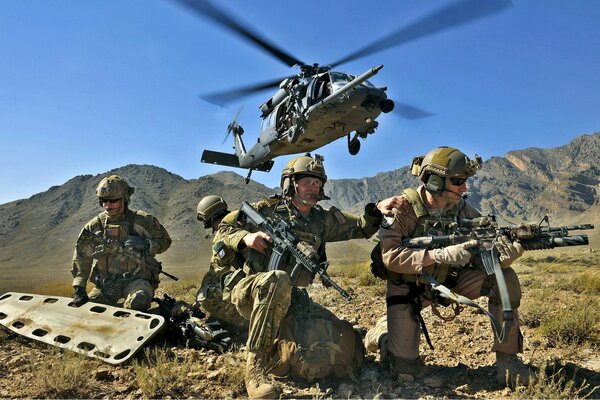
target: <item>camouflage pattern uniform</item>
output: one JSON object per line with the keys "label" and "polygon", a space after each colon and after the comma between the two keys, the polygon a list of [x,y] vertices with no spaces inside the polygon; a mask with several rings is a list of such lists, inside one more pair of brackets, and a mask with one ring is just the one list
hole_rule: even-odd
{"label": "camouflage pattern uniform", "polygon": [[[249,350],[253,352],[269,353],[277,337],[281,321],[287,313],[292,297],[292,283],[289,275],[295,264],[289,255],[282,263],[281,270],[267,272],[267,266],[272,252],[269,247],[264,255],[252,249],[244,248],[241,252],[246,260],[242,269],[228,275],[224,281],[225,286],[223,296],[234,304],[241,315],[250,321],[248,344]],[[293,233],[302,241],[313,247],[321,261],[326,261],[325,243],[330,242],[370,237],[377,231],[382,217],[372,203],[368,205],[365,214],[360,217],[342,212],[334,207],[327,211],[315,205],[308,216],[301,215],[288,199],[273,198],[252,204],[264,217],[274,214],[291,223]],[[243,237],[250,233],[250,228],[237,224],[238,212],[234,211],[224,218],[220,226],[224,248],[228,251],[237,252]],[[304,287],[311,283],[313,278],[306,270],[302,270],[298,279],[297,286]]]}
{"label": "camouflage pattern uniform", "polygon": [[[89,279],[96,286],[89,294],[89,300],[96,302],[115,306],[120,299],[125,299],[124,307],[143,311],[149,308],[154,296],[154,291],[159,282],[158,271],[149,266],[159,267],[154,255],[167,251],[171,243],[168,233],[156,218],[142,211],[136,211],[128,209],[129,194],[133,193],[132,187],[125,199],[124,214],[111,218],[105,210],[86,224],[76,242],[72,265],[73,285],[76,290],[84,290]],[[145,239],[148,247],[147,252],[122,247],[125,242],[134,236]],[[116,175],[103,179],[99,187],[107,180],[128,186],[126,182]],[[104,251],[99,251],[97,237],[109,240],[110,246],[104,246]],[[116,248],[121,248],[120,253]]]}
{"label": "camouflage pattern uniform", "polygon": [[235,307],[232,303],[223,300],[222,279],[225,275],[234,271],[241,269],[243,263],[238,258],[239,256],[230,249],[225,248],[217,233],[213,238],[212,253],[209,269],[202,279],[201,286],[197,294],[197,299],[201,304],[203,309],[208,313],[210,317],[225,322],[236,330],[247,330],[248,324],[247,320],[240,315]]}
{"label": "camouflage pattern uniform", "polygon": [[[245,261],[242,269],[225,275],[223,298],[233,304],[241,315],[249,321],[249,331],[247,345],[248,355],[244,379],[249,398],[278,398],[280,393],[278,388],[268,380],[268,371],[272,366],[270,356],[286,313],[293,311],[301,301],[310,301],[305,291],[298,290],[293,286],[304,287],[311,283],[314,277],[304,269],[298,274],[296,282],[292,283],[290,276],[295,263],[290,254],[284,254],[277,271],[268,271],[268,265],[272,252],[265,234],[254,230],[235,211],[226,216],[220,224],[219,233],[224,253],[240,253]],[[322,162],[323,158],[317,155],[314,159],[309,154],[291,159],[282,172],[280,187],[284,197],[269,199],[253,204],[254,208],[265,217],[275,215],[290,223],[292,232],[300,241],[298,245],[306,256],[321,263],[326,260],[325,243],[329,242],[370,237],[378,228],[383,216],[374,204],[367,205],[364,215],[359,217],[344,213],[333,207],[327,211],[317,205],[317,201],[328,198],[324,195],[323,186],[327,179]],[[249,249],[245,240],[246,235],[253,245]],[[264,254],[257,250],[264,249]]]}
{"label": "camouflage pattern uniform", "polygon": [[197,219],[204,224],[204,229],[211,229],[213,233],[211,261],[209,267],[202,280],[201,285],[196,295],[196,299],[211,319],[215,319],[226,323],[229,329],[242,332],[247,331],[248,324],[246,319],[239,315],[234,305],[223,300],[223,293],[221,285],[221,279],[224,274],[241,268],[243,261],[239,260],[237,254],[229,250],[225,249],[215,231],[223,217],[229,213],[227,204],[224,199],[214,195],[202,197],[197,207]]}
{"label": "camouflage pattern uniform", "polygon": [[[468,223],[470,227],[488,224],[487,217],[481,217],[480,213],[461,198],[455,206],[448,209],[428,209],[424,203],[427,184],[415,189],[408,189],[403,192],[403,196],[408,199],[412,207],[406,210],[399,211],[393,219],[386,218],[379,232],[383,263],[388,271],[387,292],[387,317],[383,316],[365,338],[365,344],[368,350],[375,351],[379,348],[383,361],[388,362],[394,371],[418,376],[423,373],[419,358],[420,326],[416,318],[416,313],[433,303],[444,304],[445,299],[439,298],[438,293],[419,276],[426,271],[438,281],[458,293],[470,299],[476,299],[482,296],[488,296],[488,308],[498,321],[503,322],[501,301],[494,276],[488,276],[482,268],[480,257],[472,257],[468,265],[460,266],[437,263],[430,265],[423,262],[433,250],[409,248],[402,245],[403,239],[418,237],[447,235],[453,233],[447,228],[450,224],[454,229]],[[495,335],[492,351],[512,355],[522,351],[522,336],[519,326],[518,308],[521,300],[521,287],[515,271],[509,267],[502,267],[513,311],[514,322],[505,342],[500,344]],[[470,176],[475,172],[465,172],[464,175]]]}

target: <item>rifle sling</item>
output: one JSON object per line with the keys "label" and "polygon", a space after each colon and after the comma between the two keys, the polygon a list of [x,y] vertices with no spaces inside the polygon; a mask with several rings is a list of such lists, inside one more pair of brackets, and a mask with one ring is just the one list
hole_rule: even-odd
{"label": "rifle sling", "polygon": [[[488,316],[492,324],[492,327],[499,342],[504,343],[508,340],[508,334],[512,325],[513,320],[512,315],[512,310],[509,302],[509,310],[507,311],[503,304],[503,320],[502,324],[487,310],[468,298],[454,292],[447,287],[440,283],[432,276],[425,271],[422,275],[423,279],[429,283],[433,289],[438,291],[444,297],[456,303],[473,307],[478,309]],[[503,285],[504,289],[498,289],[501,293],[504,291],[508,299],[508,293],[502,272],[499,270],[495,277],[502,276],[502,278],[497,282],[499,287]]]}

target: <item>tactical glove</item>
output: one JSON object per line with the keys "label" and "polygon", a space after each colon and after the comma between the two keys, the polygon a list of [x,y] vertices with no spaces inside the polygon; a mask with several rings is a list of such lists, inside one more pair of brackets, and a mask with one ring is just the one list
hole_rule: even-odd
{"label": "tactical glove", "polygon": [[138,251],[147,252],[150,248],[150,243],[148,239],[140,237],[141,236],[128,236],[128,237],[124,244],[125,247],[134,249]]}
{"label": "tactical glove", "polygon": [[436,263],[458,266],[463,266],[469,263],[472,255],[468,250],[468,249],[477,245],[479,241],[475,240],[471,240],[467,242],[438,249],[433,249],[433,258]]}
{"label": "tactical glove", "polygon": [[73,302],[72,302],[74,306],[78,307],[88,302],[89,298],[84,287],[78,286],[74,286]]}
{"label": "tactical glove", "polygon": [[498,236],[494,241],[494,245],[500,254],[499,259],[501,266],[505,268],[509,267],[515,260],[522,256],[524,249],[522,245],[518,241],[512,242],[507,236]]}

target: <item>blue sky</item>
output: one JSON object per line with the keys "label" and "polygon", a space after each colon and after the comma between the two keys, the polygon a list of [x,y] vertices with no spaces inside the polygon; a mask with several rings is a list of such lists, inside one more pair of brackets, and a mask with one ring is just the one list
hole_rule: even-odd
{"label": "blue sky", "polygon": [[[260,120],[258,106],[273,94],[268,91],[221,108],[198,99],[201,94],[276,78],[295,72],[247,42],[169,0],[1,0],[0,13],[0,203],[28,197],[81,174],[97,174],[131,163],[156,165],[189,179],[220,171],[221,167],[199,163],[203,148],[230,152],[231,143],[222,144],[227,126],[241,104],[244,108],[241,118],[247,144],[255,142]],[[359,178],[409,165],[411,158],[443,144],[458,147],[468,154],[479,153],[485,158],[528,147],[554,147],[564,145],[578,135],[600,131],[600,0],[513,0],[513,7],[495,15],[340,66],[336,69],[357,75],[380,63],[385,67],[371,81],[378,86],[387,86],[390,97],[437,114],[429,118],[409,122],[393,114],[379,116],[380,128],[363,143],[359,155],[348,155],[344,138],[318,151],[325,156],[327,173],[332,178]],[[219,5],[300,60],[327,64],[452,1],[393,0],[368,3],[356,0],[305,0],[301,2],[268,0],[222,0]],[[278,159],[271,174],[255,172],[253,178],[269,186],[277,186],[279,172],[290,157]]]}

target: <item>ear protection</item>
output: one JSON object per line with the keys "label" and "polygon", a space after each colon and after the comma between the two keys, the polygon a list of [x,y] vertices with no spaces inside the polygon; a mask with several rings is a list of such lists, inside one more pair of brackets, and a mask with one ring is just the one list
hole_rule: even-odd
{"label": "ear protection", "polygon": [[425,187],[427,191],[438,194],[443,192],[445,189],[445,178],[443,177],[437,176],[439,175],[428,174],[428,175],[425,180]]}

